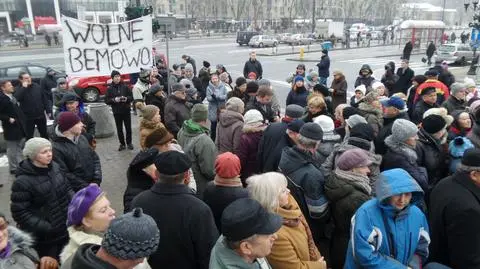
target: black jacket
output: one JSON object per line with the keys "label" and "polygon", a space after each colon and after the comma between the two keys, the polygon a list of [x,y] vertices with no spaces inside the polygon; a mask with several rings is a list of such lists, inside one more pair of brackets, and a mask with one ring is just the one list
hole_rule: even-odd
{"label": "black jacket", "polygon": [[283,148],[293,146],[293,143],[286,133],[287,127],[287,123],[281,122],[276,122],[268,126],[265,130],[259,144],[257,160],[259,160],[259,167],[263,173],[268,172],[278,171],[278,164],[279,164]]}
{"label": "black jacket", "polygon": [[101,184],[102,178],[98,178],[98,173],[94,172],[99,168],[95,167],[100,164],[96,162],[94,156],[95,152],[91,149],[87,139],[82,135],[78,137],[77,143],[74,142],[58,133],[58,127],[52,142],[53,152],[53,158],[60,166],[62,172],[74,191],[76,192],[91,183]]}
{"label": "black jacket", "polygon": [[15,181],[13,181],[10,207],[13,218],[20,229],[33,235],[37,243],[47,243],[65,240],[68,236],[66,224],[67,218],[67,209],[73,193],[67,181],[64,177],[58,165],[53,161],[48,168],[39,168],[33,165],[29,159],[25,159],[19,164]]}
{"label": "black jacket", "polygon": [[216,227],[221,235],[221,217],[223,212],[226,207],[236,200],[242,198],[248,198],[248,191],[242,187],[232,187],[216,186],[212,180],[211,182],[207,183],[207,186],[203,194],[203,199],[205,203],[209,206],[212,211],[215,221]]}
{"label": "black jacket", "polygon": [[425,167],[427,170],[429,181],[429,185],[430,189],[437,184],[439,180],[447,176],[448,174],[448,162],[447,156],[442,147],[435,139],[422,128],[421,127],[418,133],[419,139],[417,143],[416,150],[418,158],[417,163],[421,166]]}
{"label": "black jacket", "polygon": [[46,73],[45,77],[40,80],[40,86],[44,93],[46,98],[49,100],[51,106],[53,103],[53,94],[52,89],[58,88],[57,87],[57,83],[56,81],[57,79],[55,75],[51,76],[47,74]]}
{"label": "black jacket", "polygon": [[127,174],[127,186],[123,197],[124,209],[124,213],[130,212],[133,208],[131,206],[132,201],[136,196],[144,191],[148,190],[152,187],[154,183],[152,178],[147,174],[141,170],[131,166],[128,167]]}
{"label": "black jacket", "polygon": [[79,246],[77,251],[66,260],[64,264],[63,263],[61,269],[116,269],[116,267],[109,263],[103,260],[96,256],[96,252],[97,253],[101,246],[93,244],[83,244]]}
{"label": "black jacket", "polygon": [[329,77],[330,59],[328,55],[324,55],[321,57],[321,61],[317,64],[318,69],[318,73],[319,77],[327,78]]}
{"label": "black jacket", "polygon": [[423,120],[423,115],[427,110],[431,108],[435,108],[440,107],[436,103],[432,105],[426,103],[421,99],[416,102],[412,115],[411,121],[416,124],[418,124],[422,122]]}
{"label": "black jacket", "polygon": [[[25,131],[25,117],[18,103],[14,105],[9,97],[0,91],[0,121],[1,119],[4,135],[4,139],[12,141],[19,140],[26,136]],[[16,122],[10,123],[9,118],[14,118]]]}
{"label": "black jacket", "polygon": [[272,108],[272,104],[265,105],[265,106],[258,102],[256,98],[252,97],[249,102],[245,106],[245,113],[249,110],[254,109],[258,110],[262,115],[265,123],[273,123],[275,119],[275,113]]}
{"label": "black jacket", "polygon": [[456,110],[464,111],[465,110],[467,106],[467,102],[463,100],[460,100],[455,97],[452,95],[450,95],[448,99],[442,104],[442,107],[446,108],[448,112],[450,115]]}
{"label": "black jacket", "polygon": [[401,92],[407,95],[407,91],[411,85],[412,84],[411,82],[415,74],[413,70],[411,68],[407,68],[405,71],[401,68],[399,68],[396,73],[398,77],[398,79],[395,84],[393,88],[394,89],[389,92],[389,95],[392,95],[396,93]]}
{"label": "black jacket", "polygon": [[480,187],[476,185],[470,178],[468,173],[458,172],[456,174],[444,179],[433,189],[430,199],[430,215],[429,213],[431,242],[430,247],[430,257],[431,261],[438,262],[452,268],[473,269],[480,268],[480,235],[478,229],[480,226]]}
{"label": "black jacket", "polygon": [[382,155],[386,153],[387,149],[386,145],[385,144],[385,138],[392,134],[392,130],[393,124],[395,120],[400,119],[410,120],[408,114],[405,112],[401,112],[400,114],[393,118],[385,118],[384,116],[384,124],[382,128],[381,128],[374,141],[375,145],[375,153],[378,154]]}
{"label": "black jacket", "polygon": [[[131,103],[133,100],[133,95],[131,91],[126,84],[121,82],[117,84],[112,84],[108,87],[105,98],[105,102],[107,105],[111,105],[113,114],[129,114],[131,110]],[[127,97],[127,102],[118,102],[120,103],[115,102],[115,97],[119,97],[122,96]]]}
{"label": "black jacket", "polygon": [[158,249],[153,255],[151,255],[148,261],[152,269],[174,268],[191,269],[205,269],[209,268],[210,253],[219,235],[214,220],[211,209],[204,202],[198,199],[188,186],[181,184],[172,184],[156,183],[151,189],[143,192],[133,199],[132,208],[138,207],[142,208],[144,213],[150,215],[156,222],[160,231],[163,231]]}
{"label": "black jacket", "polygon": [[40,86],[36,83],[32,83],[31,85],[26,88],[20,86],[16,88],[14,95],[20,104],[21,109],[24,113],[27,119],[37,119],[45,117],[45,112],[51,114],[52,110],[51,102],[48,101]]}
{"label": "black jacket", "polygon": [[436,50],[436,46],[432,43],[430,43],[427,48],[426,53],[427,57],[432,57],[434,53]]}
{"label": "black jacket", "polygon": [[413,49],[413,46],[411,42],[409,40],[409,43],[408,41],[404,47],[403,52],[404,56],[406,54],[410,55]]}
{"label": "black jacket", "polygon": [[176,137],[179,131],[182,126],[184,121],[190,119],[190,108],[187,106],[186,101],[176,97],[175,95],[170,95],[167,100],[164,111],[165,119],[164,118],[166,128]]}
{"label": "black jacket", "polygon": [[248,78],[248,74],[253,71],[256,75],[257,80],[262,78],[263,72],[262,66],[260,62],[257,60],[253,61],[250,59],[245,63],[244,67],[243,72],[245,78]]}

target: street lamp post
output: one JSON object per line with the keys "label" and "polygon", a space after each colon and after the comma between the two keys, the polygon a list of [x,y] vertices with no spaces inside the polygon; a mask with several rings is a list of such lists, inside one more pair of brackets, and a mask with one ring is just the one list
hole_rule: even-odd
{"label": "street lamp post", "polygon": [[480,45],[479,41],[478,34],[480,30],[480,15],[477,11],[479,0],[464,0],[464,4],[465,12],[467,12],[470,6],[471,3],[473,7],[473,17],[472,22],[469,23],[469,27],[470,27],[477,33],[477,37],[473,40],[473,34],[474,32],[472,30],[472,38],[471,42],[473,49],[473,59],[471,63],[471,65],[467,73],[467,75],[476,75],[476,71],[478,62],[479,62],[479,58],[477,54],[476,56],[476,51],[479,45]]}

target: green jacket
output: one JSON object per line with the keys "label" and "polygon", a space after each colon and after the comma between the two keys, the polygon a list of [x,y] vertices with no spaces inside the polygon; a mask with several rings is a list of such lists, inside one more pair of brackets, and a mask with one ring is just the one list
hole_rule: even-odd
{"label": "green jacket", "polygon": [[228,248],[225,243],[223,235],[221,235],[212,250],[210,260],[209,269],[271,269],[271,267],[265,258],[257,259],[255,263],[250,264],[246,262],[234,251]]}

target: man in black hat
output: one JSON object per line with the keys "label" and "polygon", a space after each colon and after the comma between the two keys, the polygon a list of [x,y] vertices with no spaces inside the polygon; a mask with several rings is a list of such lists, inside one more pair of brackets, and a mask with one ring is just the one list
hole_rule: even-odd
{"label": "man in black hat", "polygon": [[424,112],[431,108],[435,108],[439,107],[437,103],[437,93],[436,88],[430,87],[423,89],[420,94],[421,100],[417,101],[415,105],[414,111],[412,117],[412,121],[417,124],[418,124],[422,121]]}
{"label": "man in black hat", "polygon": [[440,263],[455,268],[462,268],[469,269],[480,268],[480,235],[479,231],[480,223],[480,149],[470,149],[465,152],[457,172],[453,175],[444,179],[433,189],[430,199],[430,232],[431,240],[430,249],[431,253],[430,255],[431,261]]}
{"label": "man in black hat", "polygon": [[324,49],[322,51],[321,61],[317,64],[318,70],[319,80],[321,84],[326,86],[327,84],[327,80],[329,76],[330,60],[329,56],[328,55],[328,50]]}
{"label": "man in black hat", "polygon": [[263,208],[259,202],[249,198],[242,198],[231,203],[224,211],[222,215],[221,222],[223,234],[218,240],[213,249],[210,260],[210,268],[221,269],[236,268],[240,269],[261,268],[271,268],[265,257],[270,254],[273,244],[277,237],[275,233],[282,227],[282,218],[276,214],[270,213]]}
{"label": "man in black hat", "polygon": [[168,151],[158,155],[155,160],[158,181],[151,189],[143,192],[136,196],[132,202],[132,208],[139,207],[143,209],[145,213],[153,217],[161,231],[165,231],[162,235],[162,239],[156,252],[150,256],[149,263],[152,269],[175,268],[193,268],[208,269],[211,250],[218,238],[218,233],[211,210],[204,202],[197,198],[188,186],[189,172],[191,162],[188,156],[176,151]]}

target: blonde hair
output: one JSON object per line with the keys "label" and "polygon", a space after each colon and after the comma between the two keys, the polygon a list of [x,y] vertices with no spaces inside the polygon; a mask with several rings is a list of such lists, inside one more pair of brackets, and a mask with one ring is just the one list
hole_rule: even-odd
{"label": "blonde hair", "polygon": [[283,188],[287,187],[287,181],[286,177],[282,174],[277,172],[270,172],[266,173],[252,176],[247,179],[247,189],[251,198],[257,201],[267,210],[271,212],[276,212],[279,206],[279,196],[283,189]]}
{"label": "blonde hair", "polygon": [[311,95],[308,99],[307,105],[308,107],[312,106],[313,107],[322,109],[322,110],[326,108],[326,104],[322,96],[321,96],[317,94],[311,94]]}

